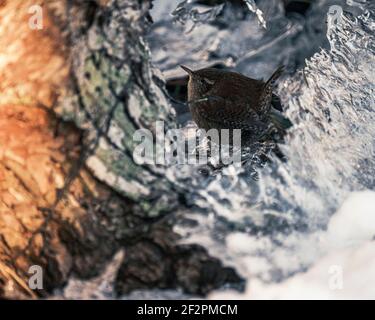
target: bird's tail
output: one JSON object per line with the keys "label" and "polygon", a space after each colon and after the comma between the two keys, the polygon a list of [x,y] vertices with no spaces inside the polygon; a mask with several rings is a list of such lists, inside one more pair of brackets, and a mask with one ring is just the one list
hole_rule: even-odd
{"label": "bird's tail", "polygon": [[269,118],[270,120],[273,124],[279,131],[284,132],[291,127],[292,127],[292,125],[291,121],[287,118],[280,112],[277,110],[273,108],[272,107],[269,113]]}
{"label": "bird's tail", "polygon": [[265,83],[265,87],[272,87],[275,82],[281,75],[284,71],[284,66],[281,66],[277,68],[277,69],[272,75],[269,80]]}

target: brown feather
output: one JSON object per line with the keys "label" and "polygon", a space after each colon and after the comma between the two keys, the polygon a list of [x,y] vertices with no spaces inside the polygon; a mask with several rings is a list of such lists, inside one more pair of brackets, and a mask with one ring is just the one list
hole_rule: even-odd
{"label": "brown feather", "polygon": [[196,71],[191,71],[188,87],[188,96],[189,104],[193,119],[199,127],[206,130],[213,129],[242,129],[252,136],[257,137],[263,133],[269,128],[268,113],[271,106],[272,88],[274,81],[278,78],[281,73],[281,68],[276,71],[267,82],[252,79],[238,73],[220,70],[212,68],[207,68]]}

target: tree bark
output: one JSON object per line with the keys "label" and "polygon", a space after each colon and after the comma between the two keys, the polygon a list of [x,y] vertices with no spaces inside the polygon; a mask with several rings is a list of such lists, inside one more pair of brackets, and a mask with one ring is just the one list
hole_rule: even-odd
{"label": "tree bark", "polygon": [[[169,214],[182,206],[179,200],[183,191],[167,178],[163,169],[153,165],[136,165],[132,156],[134,148],[133,133],[142,127],[154,131],[155,121],[161,120],[171,127],[175,126],[174,117],[164,93],[164,84],[157,71],[152,67],[149,50],[143,38],[151,22],[148,13],[152,1],[123,0],[71,1],[0,0],[0,13],[3,22],[0,31],[0,46],[5,49],[1,56],[0,87],[1,141],[0,152],[0,287],[2,296],[19,298],[47,296],[56,288],[62,288],[71,276],[86,280],[98,275],[118,250],[125,249],[125,257],[115,279],[116,294],[128,293],[135,289],[158,288],[181,288],[191,294],[204,294],[229,282],[239,284],[241,280],[232,269],[223,267],[219,261],[210,257],[202,247],[178,245],[178,236],[172,232],[175,215]],[[28,284],[30,265],[40,265],[44,272],[44,290],[31,290]],[[43,30],[31,30],[28,22],[31,15],[28,11],[35,3],[43,7]]]}

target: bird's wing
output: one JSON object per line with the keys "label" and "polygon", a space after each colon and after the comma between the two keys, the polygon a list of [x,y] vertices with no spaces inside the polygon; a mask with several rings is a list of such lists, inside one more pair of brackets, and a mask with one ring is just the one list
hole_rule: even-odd
{"label": "bird's wing", "polygon": [[224,98],[236,96],[238,97],[247,98],[255,103],[262,93],[264,89],[264,82],[259,80],[252,79],[237,73],[231,73],[224,76],[215,83],[208,93],[208,95],[216,96],[220,96]]}
{"label": "bird's wing", "polygon": [[[235,101],[230,105],[240,108],[253,109],[261,118],[264,115],[261,108],[260,103],[261,99],[263,99],[265,84],[263,81],[252,79],[237,73],[233,73],[228,77],[224,77],[215,83],[207,95],[212,96],[216,96]],[[235,102],[240,100],[241,104]]]}
{"label": "bird's wing", "polygon": [[248,78],[242,75],[233,72],[230,77],[224,77],[215,83],[211,90],[207,93],[208,103],[203,103],[199,107],[203,109],[201,115],[207,118],[208,121],[216,123],[218,128],[242,129],[254,132],[259,132],[266,129],[267,125],[261,121],[260,115],[257,111],[257,106],[264,87],[264,82]]}
{"label": "bird's wing", "polygon": [[211,123],[214,128],[221,129],[238,129],[247,130],[256,133],[262,132],[268,128],[268,125],[262,121],[256,111],[245,106],[241,97],[235,96],[226,97],[207,95],[207,96],[199,100],[191,102],[193,108],[196,108],[201,118],[205,119],[205,121]]}

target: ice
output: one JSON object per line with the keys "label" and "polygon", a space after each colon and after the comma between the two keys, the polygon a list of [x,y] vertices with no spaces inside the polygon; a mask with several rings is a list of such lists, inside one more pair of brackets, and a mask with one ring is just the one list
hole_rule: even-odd
{"label": "ice", "polygon": [[[307,271],[299,273],[280,283],[267,284],[255,279],[250,279],[245,295],[234,292],[214,293],[209,298],[216,299],[299,299],[366,299],[373,298],[375,294],[375,287],[371,284],[375,283],[375,248],[374,244],[375,228],[375,192],[369,191],[364,191],[351,194],[336,214],[330,220],[327,232],[321,235],[327,253],[322,257],[317,259]],[[265,269],[268,265],[254,259],[247,261],[249,266],[257,266]],[[232,240],[239,243],[234,247],[244,247],[245,239],[240,237]],[[246,252],[248,248],[242,248]]]}
{"label": "ice", "polygon": [[177,22],[181,24],[186,27],[186,33],[192,32],[194,28],[200,24],[209,22],[214,21],[217,16],[221,13],[224,6],[224,3],[213,7],[207,7],[197,4],[191,0],[185,0],[180,3],[177,6],[171,14],[174,22]]}
{"label": "ice", "polygon": [[307,272],[298,274],[283,282],[267,285],[258,280],[254,279],[250,282],[244,294],[240,294],[234,291],[230,292],[214,293],[208,298],[225,300],[230,299],[290,299],[296,300],[309,299],[372,299],[375,294],[375,287],[372,285],[375,281],[375,247],[373,243],[366,243],[359,247],[344,250],[333,253],[317,261]]}
{"label": "ice", "polygon": [[337,248],[357,245],[369,241],[375,240],[375,192],[371,191],[364,191],[362,192],[356,192],[351,194],[338,211],[331,219],[328,225],[327,234],[327,240],[332,248]]}
{"label": "ice", "polygon": [[[297,17],[286,18],[280,7],[273,1],[260,2],[259,6],[266,14],[267,30],[249,15],[238,19],[235,8],[225,7],[223,14],[229,17],[225,29],[213,24],[199,26],[190,34],[188,44],[182,37],[176,45],[177,31],[170,34],[163,47],[169,53],[159,61],[160,47],[152,45],[156,64],[167,77],[179,75],[173,66],[183,62],[195,68],[220,62],[252,77],[267,77],[278,64],[286,64],[292,75],[283,78],[277,90],[287,114],[294,124],[281,148],[288,159],[285,163],[276,159],[259,171],[259,182],[242,173],[235,182],[231,177],[221,175],[211,176],[203,179],[190,168],[177,171],[169,168],[169,177],[175,184],[184,181],[188,196],[187,202],[204,210],[205,214],[191,212],[185,216],[198,222],[196,227],[176,226],[175,230],[183,236],[185,243],[198,243],[205,246],[211,254],[219,258],[249,280],[249,288],[244,297],[262,298],[303,297],[340,298],[356,297],[359,287],[374,279],[374,251],[371,247],[375,233],[374,224],[374,194],[369,191],[375,187],[375,166],[374,147],[375,125],[374,92],[375,86],[374,5],[369,1],[357,1],[348,6],[346,2],[321,0],[313,4],[304,21]],[[337,265],[347,274],[344,291],[331,290],[328,285],[330,268]],[[360,293],[363,298],[374,293],[370,287]],[[352,272],[359,272],[361,276],[354,276]],[[225,294],[225,298],[238,296]],[[331,10],[340,5],[341,10]],[[160,31],[156,26],[154,36]]]}
{"label": "ice", "polygon": [[[203,18],[198,25],[193,21],[195,27],[186,35],[186,26],[174,22],[180,20],[186,24],[192,12],[186,9],[187,2],[185,1],[180,4],[182,9],[174,10],[174,17],[165,13],[162,15],[156,12],[153,16],[155,24],[148,39],[153,53],[153,60],[157,67],[161,69],[167,79],[182,75],[182,71],[178,69],[178,64],[184,64],[194,68],[198,68],[215,64],[223,64],[229,66],[235,66],[234,61],[245,55],[248,51],[260,46],[263,42],[262,32],[265,32],[253,15],[244,15],[242,10],[228,3],[223,7],[216,8],[213,15],[203,23]],[[178,1],[168,0],[165,5],[168,7],[178,6]],[[274,0],[270,0],[273,7],[279,11],[280,7]],[[155,1],[154,7],[164,6],[164,1]],[[216,16],[220,10],[221,16]],[[192,2],[189,6],[197,5]],[[220,25],[225,24],[224,28]]]}
{"label": "ice", "polygon": [[264,18],[263,13],[257,6],[254,0],[244,0],[244,1],[249,9],[251,11],[256,14],[257,18],[258,18],[259,22],[262,26],[262,27],[266,29],[266,22]]}

